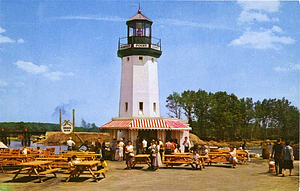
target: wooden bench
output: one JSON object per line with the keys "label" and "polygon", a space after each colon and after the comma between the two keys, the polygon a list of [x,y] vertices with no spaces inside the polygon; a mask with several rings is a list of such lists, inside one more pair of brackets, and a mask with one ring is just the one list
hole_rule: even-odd
{"label": "wooden bench", "polygon": [[53,168],[55,169],[50,169],[45,171],[39,172],[39,175],[43,175],[53,173],[55,176],[56,177],[55,171],[56,172],[60,170],[62,169],[60,168]]}
{"label": "wooden bench", "polygon": [[97,171],[93,171],[94,174],[99,176],[101,173],[105,179],[106,178],[106,174],[105,176],[104,172],[108,171],[108,168],[105,168]]}
{"label": "wooden bench", "polygon": [[[19,172],[19,169],[16,170],[6,171],[6,174],[13,174]],[[28,168],[23,168],[22,171],[29,170],[31,170],[31,167],[26,167]]]}
{"label": "wooden bench", "polygon": [[93,171],[94,174],[100,174],[105,172],[108,171],[108,168],[105,168],[97,171]]}

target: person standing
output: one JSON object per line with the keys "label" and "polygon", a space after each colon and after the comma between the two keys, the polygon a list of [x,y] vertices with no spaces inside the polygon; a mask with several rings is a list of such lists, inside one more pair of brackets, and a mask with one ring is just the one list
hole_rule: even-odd
{"label": "person standing", "polygon": [[118,145],[119,159],[119,161],[123,161],[123,155],[124,157],[123,153],[124,155],[123,149],[124,151],[124,145],[125,145],[123,141],[123,138],[120,138],[120,141]]}
{"label": "person standing", "polygon": [[292,147],[290,146],[288,141],[287,140],[286,145],[283,150],[284,156],[283,167],[283,171],[282,175],[284,178],[285,174],[285,170],[288,169],[289,169],[290,173],[289,176],[292,176],[292,169],[294,168],[293,165],[294,160],[293,151]]}
{"label": "person standing", "polygon": [[136,153],[137,155],[141,153],[141,150],[142,144],[139,136],[137,136],[136,143]]}
{"label": "person standing", "polygon": [[184,148],[184,152],[187,153],[189,152],[190,144],[190,140],[189,142],[188,137],[185,137],[185,139],[183,143]]}
{"label": "person standing", "polygon": [[25,144],[23,147],[22,154],[24,155],[24,159],[27,163],[27,161],[28,150]]}
{"label": "person standing", "polygon": [[[102,147],[102,143],[101,138],[98,138],[97,142],[95,144],[95,150],[96,154],[102,154],[101,151]],[[101,158],[103,157],[99,157],[97,158]]]}
{"label": "person standing", "polygon": [[116,147],[117,147],[116,139],[114,137],[113,140],[111,144],[111,160],[115,160]]}
{"label": "person standing", "polygon": [[172,150],[174,150],[173,147],[174,147],[172,143],[171,144],[170,140],[166,140],[168,141],[165,143],[165,154],[171,154]]}
{"label": "person standing", "polygon": [[142,153],[145,154],[146,154],[147,148],[147,142],[145,137],[144,136],[142,143]]}
{"label": "person standing", "polygon": [[127,168],[125,169],[131,170],[133,158],[134,157],[133,150],[132,142],[130,140],[129,142],[128,140],[127,145],[125,148],[126,162]]}
{"label": "person standing", "polygon": [[162,163],[160,153],[160,148],[159,144],[155,141],[154,144],[155,145],[154,152],[155,156],[153,156],[153,165],[152,163],[153,167],[153,170],[158,171],[160,166],[162,165]]}
{"label": "person standing", "polygon": [[151,165],[151,169],[154,170],[154,160],[156,157],[156,151],[155,153],[156,143],[155,145],[156,141],[153,139],[151,143],[151,145],[148,149],[150,150],[150,155]]}
{"label": "person standing", "polygon": [[161,138],[159,138],[159,142],[158,143],[159,147],[159,151],[161,159],[162,162],[163,158],[162,160],[163,156],[164,150],[164,145]]}
{"label": "person standing", "polygon": [[278,139],[276,144],[273,145],[272,150],[271,158],[274,158],[275,162],[275,167],[276,175],[281,174],[282,174],[283,157],[283,146],[280,139]]}
{"label": "person standing", "polygon": [[72,137],[69,137],[69,140],[67,142],[67,148],[70,152],[71,151],[73,150],[73,146],[75,146],[75,143],[72,139]]}

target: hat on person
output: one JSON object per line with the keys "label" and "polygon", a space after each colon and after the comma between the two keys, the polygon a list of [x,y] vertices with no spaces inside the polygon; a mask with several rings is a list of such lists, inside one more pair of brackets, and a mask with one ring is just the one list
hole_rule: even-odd
{"label": "hat on person", "polygon": [[123,138],[120,138],[120,141],[123,141]]}

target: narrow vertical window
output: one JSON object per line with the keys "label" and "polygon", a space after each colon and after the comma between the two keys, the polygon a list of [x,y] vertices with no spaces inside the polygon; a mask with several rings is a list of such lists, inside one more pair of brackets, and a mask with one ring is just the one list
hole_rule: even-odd
{"label": "narrow vertical window", "polygon": [[139,102],[139,114],[143,114],[143,102]]}
{"label": "narrow vertical window", "polygon": [[125,112],[129,111],[128,110],[128,102],[125,102]]}
{"label": "narrow vertical window", "polygon": [[151,59],[154,64],[155,59],[153,58]]}
{"label": "narrow vertical window", "polygon": [[153,112],[156,113],[156,102],[154,102],[153,105]]}
{"label": "narrow vertical window", "polygon": [[131,60],[130,59],[130,57],[127,57],[127,61]]}
{"label": "narrow vertical window", "polygon": [[140,55],[139,60],[141,60],[142,62],[143,58],[142,55],[141,57]]}

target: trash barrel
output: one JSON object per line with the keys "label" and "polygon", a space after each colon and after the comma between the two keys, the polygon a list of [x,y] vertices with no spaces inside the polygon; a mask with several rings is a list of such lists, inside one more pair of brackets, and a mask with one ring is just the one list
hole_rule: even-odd
{"label": "trash barrel", "polygon": [[267,148],[263,148],[262,153],[263,160],[264,159],[269,159],[270,157],[270,150]]}

